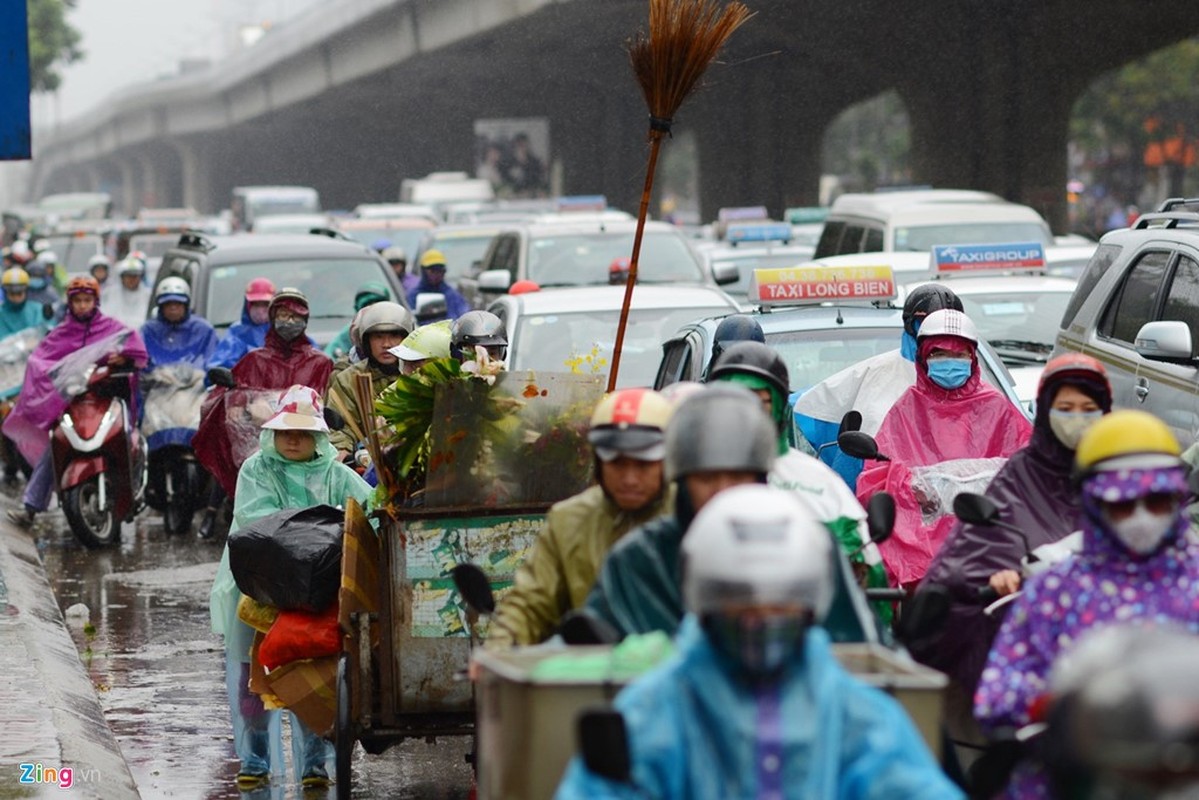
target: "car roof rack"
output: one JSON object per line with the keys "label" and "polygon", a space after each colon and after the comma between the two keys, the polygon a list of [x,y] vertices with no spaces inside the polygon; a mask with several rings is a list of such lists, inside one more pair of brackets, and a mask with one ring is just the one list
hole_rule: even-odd
{"label": "car roof rack", "polygon": [[[1199,211],[1199,197],[1185,198],[1187,197],[1176,197],[1165,200],[1157,209],[1157,213],[1166,213],[1178,210],[1187,211]],[[1189,206],[1194,208],[1184,208]]]}
{"label": "car roof rack", "polygon": [[1131,229],[1138,230],[1144,230],[1152,228],[1165,228],[1169,229],[1176,228],[1182,225],[1192,225],[1199,224],[1199,211],[1168,211],[1166,212],[1156,212],[1144,214],[1137,218]]}
{"label": "car roof rack", "polygon": [[319,235],[338,240],[347,241],[356,241],[339,230],[329,227],[311,227],[308,232],[311,235]]}
{"label": "car roof rack", "polygon": [[204,233],[194,230],[185,230],[180,236],[178,246],[196,249],[199,249],[206,253],[210,252],[215,249],[215,245]]}

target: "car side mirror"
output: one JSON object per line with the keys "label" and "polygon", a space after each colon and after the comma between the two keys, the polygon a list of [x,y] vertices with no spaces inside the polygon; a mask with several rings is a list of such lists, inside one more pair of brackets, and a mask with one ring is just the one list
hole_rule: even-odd
{"label": "car side mirror", "polygon": [[1134,345],[1136,352],[1144,358],[1159,361],[1191,361],[1194,355],[1191,331],[1186,322],[1173,320],[1165,320],[1145,323],[1136,334]]}
{"label": "car side mirror", "polygon": [[478,287],[480,292],[491,293],[506,293],[511,285],[511,275],[507,270],[501,269],[494,269],[481,272],[478,277]]}
{"label": "car side mirror", "polygon": [[880,491],[871,496],[867,502],[866,510],[867,516],[867,524],[870,540],[876,544],[882,543],[892,536],[896,519],[896,506],[894,498],[888,492]]}
{"label": "car side mirror", "polygon": [[876,440],[868,434],[858,431],[845,431],[837,436],[837,443],[842,452],[849,456],[863,460],[885,460],[879,452]]}
{"label": "car side mirror", "polygon": [[853,431],[860,431],[863,419],[861,413],[856,410],[851,410],[843,416],[839,426],[838,436],[842,433]]}
{"label": "car side mirror", "polygon": [[597,708],[582,711],[577,719],[579,746],[584,764],[594,774],[620,784],[631,784],[632,773],[625,722],[620,712],[610,708]]}
{"label": "car side mirror", "polygon": [[740,272],[736,263],[730,262],[720,262],[712,265],[711,270],[714,282],[718,285],[725,285],[736,283],[740,278]]}
{"label": "car side mirror", "polygon": [[437,292],[421,292],[416,295],[414,314],[418,322],[422,323],[432,319],[448,316],[448,307],[445,295]]}
{"label": "car side mirror", "polygon": [[967,523],[983,526],[992,526],[1000,519],[1000,507],[993,501],[984,495],[966,492],[962,492],[955,497],[953,503],[953,510],[958,519]]}
{"label": "car side mirror", "polygon": [[226,367],[212,367],[207,372],[207,378],[210,384],[230,389],[236,388],[236,384],[231,370]]}

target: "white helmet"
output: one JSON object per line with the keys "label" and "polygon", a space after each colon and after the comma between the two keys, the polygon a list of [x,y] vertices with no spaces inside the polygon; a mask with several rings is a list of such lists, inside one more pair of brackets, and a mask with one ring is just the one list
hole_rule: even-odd
{"label": "white helmet", "polygon": [[723,610],[730,604],[758,604],[799,603],[821,621],[831,604],[833,585],[828,531],[812,509],[790,492],[760,484],[747,484],[723,490],[701,509],[683,539],[682,550],[684,601],[687,609],[699,615]]}
{"label": "white helmet", "polygon": [[126,257],[117,265],[117,271],[118,275],[135,274],[141,277],[145,272],[145,264],[141,259],[134,257]]}
{"label": "white helmet", "polygon": [[37,257],[44,262],[48,264],[57,264],[61,263],[59,257],[54,251],[46,249],[39,253]]}
{"label": "white helmet", "polygon": [[979,341],[979,335],[975,324],[964,312],[953,309],[942,309],[929,314],[921,323],[917,336],[918,340],[929,336],[940,335],[947,335],[966,339],[977,345]]}
{"label": "white helmet", "polygon": [[32,245],[32,249],[35,254],[40,256],[42,253],[50,248],[51,244],[49,240],[45,238],[40,238],[33,241]]}
{"label": "white helmet", "polygon": [[181,302],[186,305],[190,305],[191,294],[189,285],[185,279],[177,276],[173,276],[163,279],[157,286],[155,293],[155,305],[162,305],[168,302]]}

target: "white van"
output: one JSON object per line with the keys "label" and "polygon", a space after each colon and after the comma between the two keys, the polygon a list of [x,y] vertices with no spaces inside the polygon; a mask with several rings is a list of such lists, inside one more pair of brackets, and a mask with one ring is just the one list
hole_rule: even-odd
{"label": "white van", "polygon": [[848,194],[838,197],[831,207],[814,254],[815,258],[862,252],[898,251],[929,252],[934,245],[1003,243],[1016,241],[1039,242],[1048,247],[1053,244],[1052,234],[1046,221],[1031,207],[1007,202],[992,193],[969,190],[928,190]]}
{"label": "white van", "polygon": [[252,230],[256,219],[261,217],[278,214],[319,214],[321,210],[319,196],[315,188],[299,186],[243,186],[233,188],[231,206],[234,230],[241,231]]}
{"label": "white van", "polygon": [[489,180],[472,178],[464,172],[434,172],[423,178],[407,178],[402,181],[399,200],[403,203],[431,206],[439,212],[448,204],[469,201],[490,201],[495,199],[494,190]]}

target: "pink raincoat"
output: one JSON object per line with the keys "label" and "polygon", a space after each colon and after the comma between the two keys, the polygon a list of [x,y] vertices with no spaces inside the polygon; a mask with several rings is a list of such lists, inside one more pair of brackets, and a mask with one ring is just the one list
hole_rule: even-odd
{"label": "pink raincoat", "polygon": [[[868,463],[858,479],[856,495],[863,504],[876,492],[885,490],[896,499],[897,513],[894,535],[879,546],[892,585],[906,587],[920,581],[956,520],[951,514],[926,525],[912,487],[911,467],[932,465],[955,459],[1007,457],[1028,443],[1033,428],[1023,414],[999,391],[981,381],[975,345],[961,337],[936,335],[920,339],[915,385],[906,390],[885,417],[876,437],[880,452],[893,460]],[[971,375],[963,386],[948,391],[932,381],[927,374],[927,354],[935,347],[970,355],[973,363]]]}

